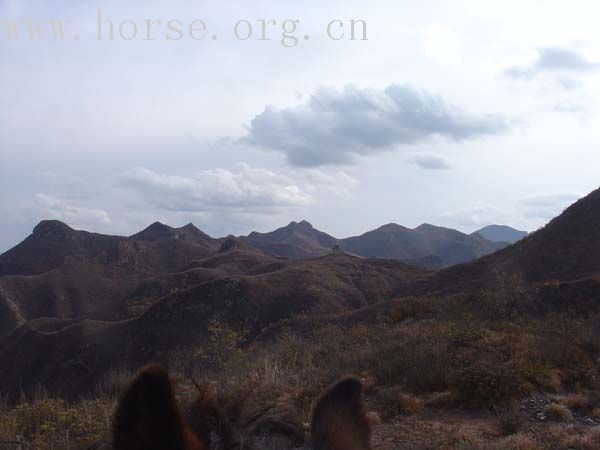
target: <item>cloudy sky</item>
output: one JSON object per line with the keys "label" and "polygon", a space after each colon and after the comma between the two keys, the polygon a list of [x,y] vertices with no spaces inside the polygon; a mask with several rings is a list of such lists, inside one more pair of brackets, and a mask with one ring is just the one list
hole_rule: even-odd
{"label": "cloudy sky", "polygon": [[[157,220],[176,226],[192,222],[214,236],[269,230],[305,218],[324,231],[343,238],[392,222],[413,227],[425,222],[471,231],[491,223],[503,223],[529,231],[540,227],[578,197],[600,186],[600,104],[600,5],[595,1],[562,0],[344,1],[188,1],[91,1],[0,0],[0,252],[8,249],[28,235],[36,222],[48,218],[63,220],[73,227],[114,234],[131,234]],[[64,39],[53,39],[50,20],[70,20]],[[362,25],[357,22],[355,40],[350,40],[350,19],[365,21],[367,41],[362,39]],[[39,20],[42,38],[31,39],[27,20]],[[109,40],[110,24],[103,21],[102,40],[98,40],[98,9],[104,21],[112,20],[115,40]],[[289,21],[283,38],[282,21],[299,20],[294,33]],[[13,19],[19,27],[19,39],[14,36]]]}

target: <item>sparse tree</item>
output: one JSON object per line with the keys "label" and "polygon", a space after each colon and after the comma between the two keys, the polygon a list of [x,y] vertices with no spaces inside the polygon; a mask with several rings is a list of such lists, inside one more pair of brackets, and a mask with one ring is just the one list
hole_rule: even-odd
{"label": "sparse tree", "polygon": [[512,273],[508,273],[496,271],[495,285],[492,290],[484,291],[484,297],[489,308],[489,312],[498,320],[513,320],[519,315],[525,312],[527,304],[530,304],[535,294],[534,290],[530,287],[520,272]]}

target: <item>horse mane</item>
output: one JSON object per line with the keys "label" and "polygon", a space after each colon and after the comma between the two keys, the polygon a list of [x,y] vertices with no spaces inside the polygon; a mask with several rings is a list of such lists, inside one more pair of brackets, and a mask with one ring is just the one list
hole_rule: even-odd
{"label": "horse mane", "polygon": [[[292,446],[305,445],[307,441],[301,422],[289,403],[281,402],[244,414],[242,405],[237,400],[229,404],[218,397],[210,388],[197,385],[199,396],[191,406],[185,418],[176,401],[173,385],[166,369],[157,365],[150,365],[142,369],[122,396],[115,412],[112,431],[114,450],[205,450],[209,449],[234,450],[246,450],[254,448],[254,443],[276,437]],[[370,450],[370,424],[362,398],[363,389],[362,384],[357,378],[347,377],[328,388],[318,400],[313,411],[310,441],[316,450]]]}

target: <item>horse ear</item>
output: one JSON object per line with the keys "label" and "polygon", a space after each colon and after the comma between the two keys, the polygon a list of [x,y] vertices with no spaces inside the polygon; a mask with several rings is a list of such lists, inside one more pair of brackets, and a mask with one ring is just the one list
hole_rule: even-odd
{"label": "horse ear", "polygon": [[116,410],[113,425],[113,444],[115,450],[205,450],[204,446],[194,437],[183,420],[175,399],[172,385],[166,370],[160,366],[152,365],[141,370],[132,383],[122,396]]}
{"label": "horse ear", "polygon": [[314,445],[320,450],[369,450],[371,431],[366,409],[362,399],[362,384],[357,378],[348,377],[329,388],[318,401],[314,409],[313,414],[311,434]]}

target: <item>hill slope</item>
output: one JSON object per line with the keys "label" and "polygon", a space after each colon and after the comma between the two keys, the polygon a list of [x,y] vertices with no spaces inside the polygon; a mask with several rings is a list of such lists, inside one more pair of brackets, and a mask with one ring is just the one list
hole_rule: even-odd
{"label": "hill slope", "polygon": [[[136,295],[140,285],[148,284],[149,279],[161,280],[161,274],[180,272],[191,266],[194,261],[208,257],[218,251],[221,242],[208,236],[190,224],[178,229],[155,223],[141,232],[131,237],[108,236],[76,230],[58,221],[44,221],[35,227],[32,234],[20,244],[0,256],[0,336],[7,334],[27,320],[48,317],[60,319],[109,318],[127,316],[127,298]],[[158,297],[145,295],[143,304],[147,305]],[[165,292],[159,288],[154,292]]]}
{"label": "hill slope", "polygon": [[313,259],[279,261],[256,267],[245,274],[225,275],[190,286],[181,285],[156,302],[139,317],[123,321],[83,320],[54,325],[50,330],[45,322],[31,321],[0,341],[0,392],[17,392],[21,389],[29,390],[41,383],[53,392],[68,395],[75,395],[86,391],[98,381],[106,370],[115,365],[135,367],[153,361],[170,362],[176,348],[178,352],[197,351],[207,340],[209,325],[216,321],[246,334],[250,342],[266,328],[302,314],[337,314],[361,308],[392,296],[402,284],[428,276],[429,272],[392,261],[369,260],[340,254]]}
{"label": "hill slope", "polygon": [[588,280],[600,280],[600,188],[575,203],[541,229],[535,232],[513,245],[493,254],[469,263],[448,268],[436,274],[424,285],[419,288],[420,292],[439,290],[449,291],[482,289],[493,284],[498,273],[520,273],[526,281],[536,283],[569,283]]}

